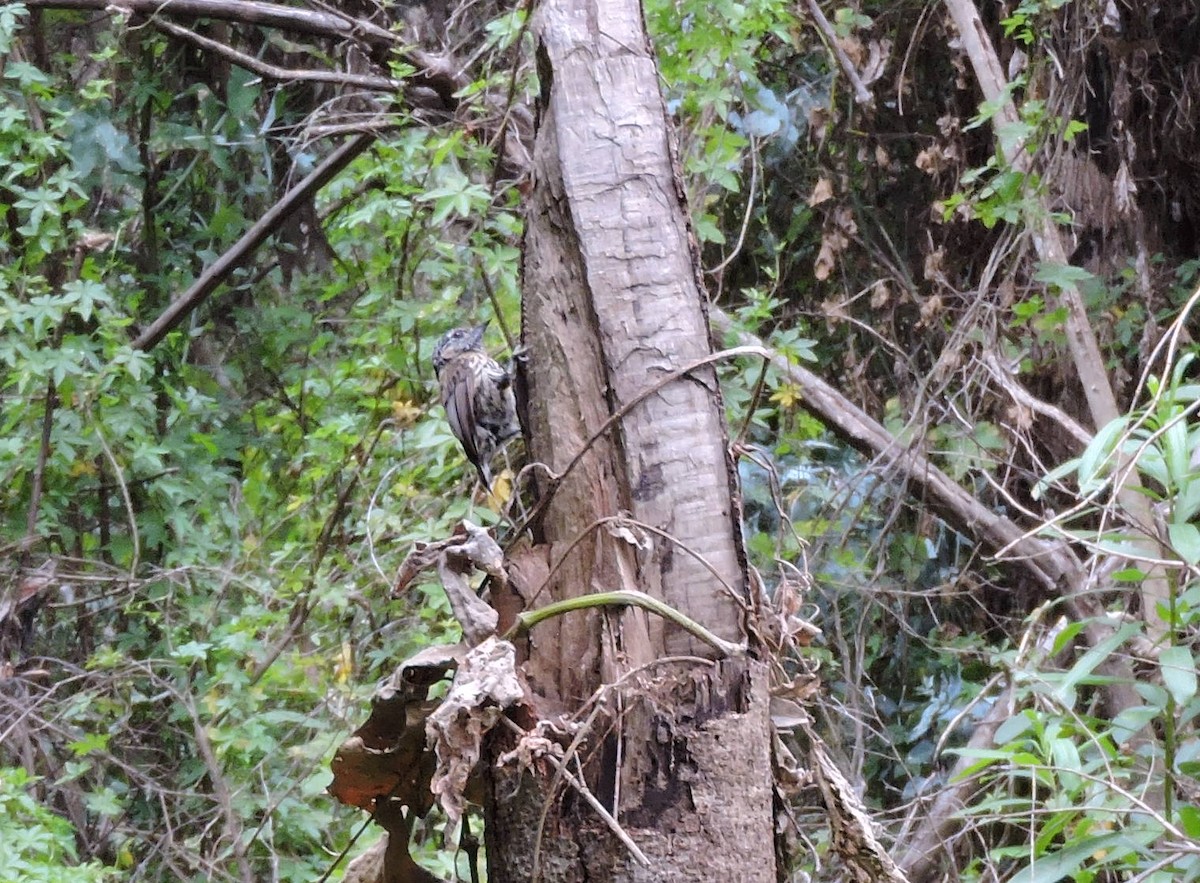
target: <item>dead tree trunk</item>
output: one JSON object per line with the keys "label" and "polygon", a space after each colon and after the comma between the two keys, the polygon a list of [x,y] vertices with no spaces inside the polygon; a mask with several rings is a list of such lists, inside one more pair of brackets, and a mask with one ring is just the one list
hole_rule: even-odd
{"label": "dead tree trunk", "polygon": [[[748,589],[720,396],[712,367],[681,371],[711,352],[704,302],[656,68],[637,0],[548,0],[536,6],[537,61],[542,90],[528,213],[523,288],[530,459],[548,467],[537,479],[545,506],[534,530],[535,547],[515,559],[526,562],[525,606],[615,589],[638,589],[670,604],[723,639],[744,644]],[[621,613],[577,612],[538,626],[529,636],[525,669],[540,718],[569,714],[577,725],[565,767],[586,781],[590,796],[547,764],[493,766],[487,825],[490,880],[775,880],[766,670],[749,656],[719,659],[710,647],[661,619],[628,608]],[[588,797],[604,805],[634,845],[622,842]],[[510,747],[499,734],[494,759]]]}

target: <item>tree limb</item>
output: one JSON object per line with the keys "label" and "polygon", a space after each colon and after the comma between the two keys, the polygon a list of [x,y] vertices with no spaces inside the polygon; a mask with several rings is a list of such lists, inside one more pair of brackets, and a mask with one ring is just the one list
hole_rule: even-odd
{"label": "tree limb", "polygon": [[[1057,285],[1059,302],[1066,312],[1065,330],[1069,348],[1077,375],[1085,393],[1094,428],[1098,430],[1119,417],[1120,413],[1098,344],[1078,288],[1072,281],[1064,279]],[[995,117],[1003,125],[1017,123],[1018,113],[1006,90],[1007,80],[973,0],[944,0],[975,73],[985,100],[997,106]],[[1165,551],[1155,533],[1155,523],[1148,498],[1141,492],[1136,472],[1117,468],[1128,476],[1118,497],[1135,528],[1144,534],[1142,544],[1151,557],[1165,557]],[[1067,267],[1069,260],[1059,229],[1044,198],[1037,198],[1036,218],[1029,223],[1032,239],[1039,258],[1044,264]],[[1168,604],[1169,588],[1161,568],[1154,568],[1141,583],[1141,614],[1152,634],[1161,634],[1165,627],[1157,608]],[[1006,161],[1016,169],[1029,171],[1030,159],[1022,143],[1006,143],[1005,139],[996,137]]]}
{"label": "tree limb", "polygon": [[269,64],[218,41],[202,35],[160,17],[155,17],[151,22],[159,30],[221,56],[241,67],[267,79],[286,82],[313,81],[355,86],[382,92],[399,91],[404,85],[402,81],[390,78],[344,72],[322,70],[316,71],[288,69]]}
{"label": "tree limb", "polygon": [[856,103],[863,105],[871,105],[874,101],[873,95],[863,82],[853,62],[838,42],[837,34],[815,0],[805,0],[804,5],[817,28],[824,38],[854,90]]}
{"label": "tree limb", "polygon": [[[770,363],[802,391],[805,407],[846,443],[868,457],[875,458],[900,477],[921,500],[959,532],[971,537],[994,554],[1007,549],[1003,562],[1026,571],[1052,595],[1063,599],[1073,617],[1086,624],[1084,632],[1088,644],[1095,647],[1112,634],[1112,627],[1102,620],[1103,608],[1091,589],[1089,574],[1065,542],[1042,540],[1006,517],[993,511],[934,465],[920,452],[901,445],[884,427],[814,373],[774,353]],[[1115,654],[1096,669],[1109,678],[1104,687],[1107,710],[1112,716],[1142,702],[1131,686],[1136,682],[1128,662]],[[731,319],[721,310],[712,306],[709,314],[714,327],[723,333],[735,333],[741,346],[764,347],[763,343],[751,334],[736,330]]]}
{"label": "tree limb", "polygon": [[207,18],[277,28],[304,35],[357,40],[381,48],[391,48],[402,44],[401,36],[372,23],[347,16],[255,0],[138,0],[24,0],[27,8],[90,10],[112,13],[135,13],[147,16],[167,15],[177,18]]}
{"label": "tree limb", "polygon": [[455,108],[459,101],[454,95],[468,83],[452,59],[407,45],[402,35],[365,20],[350,16],[252,0],[119,0],[29,0],[24,4],[31,9],[68,9],[115,13],[134,13],[153,18],[197,19],[204,18],[275,28],[303,35],[355,41],[379,51],[398,51],[404,46],[401,56],[418,70],[420,83],[433,89],[445,108]]}
{"label": "tree limb", "polygon": [[[1012,555],[1009,562],[1025,570],[1048,591],[1059,593],[1064,584],[1082,585],[1084,575],[1077,558],[1063,545],[1049,543],[1029,535],[1025,529],[993,511],[930,462],[923,454],[901,444],[880,424],[829,384],[809,370],[790,363],[778,353],[771,356],[772,364],[802,390],[805,407],[822,420],[828,428],[865,456],[878,459],[918,490],[917,494],[960,532],[972,536],[994,552],[1008,548]],[[752,335],[735,329],[728,315],[716,307],[710,309],[713,326],[723,333],[735,332],[740,346],[763,347],[763,343]]]}
{"label": "tree limb", "polygon": [[284,220],[375,141],[375,133],[365,133],[341,146],[330,155],[300,183],[289,191],[274,205],[232,246],[204,271],[198,279],[181,295],[150,325],[131,343],[134,349],[148,350],[156,345],[205,299],[273,233]]}

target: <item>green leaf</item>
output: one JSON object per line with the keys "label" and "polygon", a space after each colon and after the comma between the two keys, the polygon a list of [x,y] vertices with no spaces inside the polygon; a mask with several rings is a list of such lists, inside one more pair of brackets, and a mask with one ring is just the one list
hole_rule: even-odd
{"label": "green leaf", "polygon": [[1053,739],[1051,746],[1051,753],[1059,778],[1066,790],[1070,793],[1075,793],[1078,789],[1081,780],[1077,773],[1082,770],[1082,764],[1078,748],[1070,739],[1064,738]]}
{"label": "green leaf", "polygon": [[1112,734],[1118,744],[1124,744],[1147,725],[1160,716],[1162,710],[1149,706],[1132,706],[1121,711],[1112,721]]}
{"label": "green leaf", "polygon": [[93,751],[103,751],[107,750],[111,734],[107,733],[89,733],[79,740],[69,743],[68,746],[73,753],[78,757],[83,756]]}
{"label": "green leaf", "polygon": [[710,242],[718,244],[724,244],[726,240],[713,216],[709,214],[704,214],[693,217],[693,222],[697,237],[700,242]]}
{"label": "green leaf", "polygon": [[1145,579],[1145,572],[1135,567],[1131,567],[1117,571],[1112,576],[1113,582],[1140,582]]}
{"label": "green leaf", "polygon": [[1194,565],[1200,561],[1200,530],[1192,523],[1170,523],[1168,527],[1169,540],[1173,549],[1186,564]]}
{"label": "green leaf", "polygon": [[213,646],[211,643],[192,641],[179,646],[171,655],[176,658],[183,661],[192,660],[204,660],[207,656],[208,652]]}
{"label": "green leaf", "polygon": [[1124,431],[1128,423],[1128,417],[1120,417],[1109,422],[1095,435],[1079,459],[1078,473],[1080,488],[1085,494],[1095,489],[1102,473],[1107,474],[1116,440]]}
{"label": "green leaf", "polygon": [[1085,679],[1121,645],[1139,631],[1139,627],[1132,623],[1126,623],[1102,641],[1090,648],[1066,674],[1056,691],[1066,707],[1073,707],[1075,703],[1075,686]]}
{"label": "green leaf", "polygon": [[1028,731],[1032,726],[1032,721],[1029,715],[1023,712],[1003,722],[997,729],[993,738],[994,745],[1007,745]]}
{"label": "green leaf", "polygon": [[1150,829],[1158,826],[1147,826],[1139,830],[1105,833],[1100,835],[1068,840],[1062,849],[1039,858],[1010,878],[1010,883],[1056,883],[1065,878],[1072,878],[1085,862],[1094,861],[1101,864],[1112,864],[1122,861],[1152,840],[1162,831]]}
{"label": "green leaf", "polygon": [[1186,834],[1194,840],[1200,840],[1200,808],[1193,805],[1185,805],[1180,807],[1177,812],[1177,822],[1183,829]]}
{"label": "green leaf", "polygon": [[1072,622],[1063,628],[1055,637],[1050,655],[1057,656],[1087,625],[1082,622]]}
{"label": "green leaf", "polygon": [[1160,654],[1159,662],[1164,684],[1178,705],[1185,705],[1197,693],[1197,677],[1195,660],[1189,648],[1181,646],[1165,648]]}
{"label": "green leaf", "polygon": [[1093,274],[1081,268],[1066,264],[1057,264],[1045,262],[1040,262],[1034,277],[1036,281],[1062,288],[1072,287],[1077,283],[1094,279]]}

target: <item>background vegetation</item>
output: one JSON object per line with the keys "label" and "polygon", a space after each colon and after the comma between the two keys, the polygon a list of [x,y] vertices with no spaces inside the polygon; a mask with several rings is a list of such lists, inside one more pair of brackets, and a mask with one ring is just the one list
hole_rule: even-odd
{"label": "background vegetation", "polygon": [[[173,21],[32,3],[0,6],[0,505],[6,545],[0,623],[0,878],[65,879],[318,879],[355,834],[361,818],[324,795],[332,749],[361,722],[374,679],[451,627],[435,587],[388,602],[392,574],[414,540],[443,536],[463,515],[494,522],[439,412],[429,358],[436,337],[454,325],[491,317],[495,351],[518,335],[523,150],[538,86],[522,6],[495,3],[394,8],[347,4],[347,12],[404,35],[403,51],[232,20]],[[646,0],[713,307],[796,363],[804,363],[987,505],[1032,533],[1064,539],[1094,577],[1087,587],[1113,632],[1090,645],[1073,607],[919,496],[885,460],[875,461],[808,412],[796,378],[773,368],[756,398],[757,363],[730,366],[724,376],[732,436],[742,441],[747,546],[769,585],[804,570],[802,613],[824,632],[810,649],[824,686],[810,701],[845,776],[858,785],[886,836],[902,845],[934,815],[933,797],[966,772],[977,782],[950,838],[955,880],[1180,880],[1200,878],[1195,637],[1200,612],[1197,388],[1191,356],[1200,210],[1194,101],[1200,98],[1200,20],[1191,4],[1032,0],[978,3],[1008,74],[1017,120],[995,125],[942,4],[904,1],[837,5]],[[138,346],[139,335],[346,133],[365,129],[378,138],[158,345]],[[1092,426],[1059,294],[1079,288],[1124,419]],[[794,878],[834,879],[828,831],[798,792],[789,808]],[[1114,488],[1133,472],[1157,522],[1132,526]],[[1137,701],[1115,710],[1102,692],[1110,658],[1126,662]],[[434,824],[415,833],[429,868],[447,874],[458,860]],[[1071,245],[1070,266],[1039,259],[1035,239],[1049,217]],[[1151,572],[1165,574],[1168,603],[1151,613],[1138,591]],[[338,74],[326,80],[266,73],[261,66]],[[1131,539],[1135,527],[1162,542],[1149,552]],[[986,746],[966,742],[987,721],[995,735]],[[203,43],[206,38],[251,58],[258,68]]]}

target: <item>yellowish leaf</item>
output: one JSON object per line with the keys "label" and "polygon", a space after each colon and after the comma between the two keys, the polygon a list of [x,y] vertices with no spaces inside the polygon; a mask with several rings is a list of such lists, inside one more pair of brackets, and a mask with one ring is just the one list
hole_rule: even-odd
{"label": "yellowish leaf", "polygon": [[337,661],[334,668],[334,681],[339,684],[347,684],[353,674],[354,666],[354,657],[352,644],[348,641],[343,641],[341,645]]}
{"label": "yellowish leaf", "polygon": [[770,395],[770,401],[775,402],[785,409],[792,409],[801,401],[801,391],[795,384],[783,383]]}
{"label": "yellowish leaf", "polygon": [[392,401],[392,418],[397,425],[402,428],[413,425],[421,415],[422,409],[416,405],[409,399],[401,398]]}
{"label": "yellowish leaf", "polygon": [[492,479],[492,488],[487,500],[488,508],[499,513],[512,497],[513,487],[513,473],[507,468]]}

